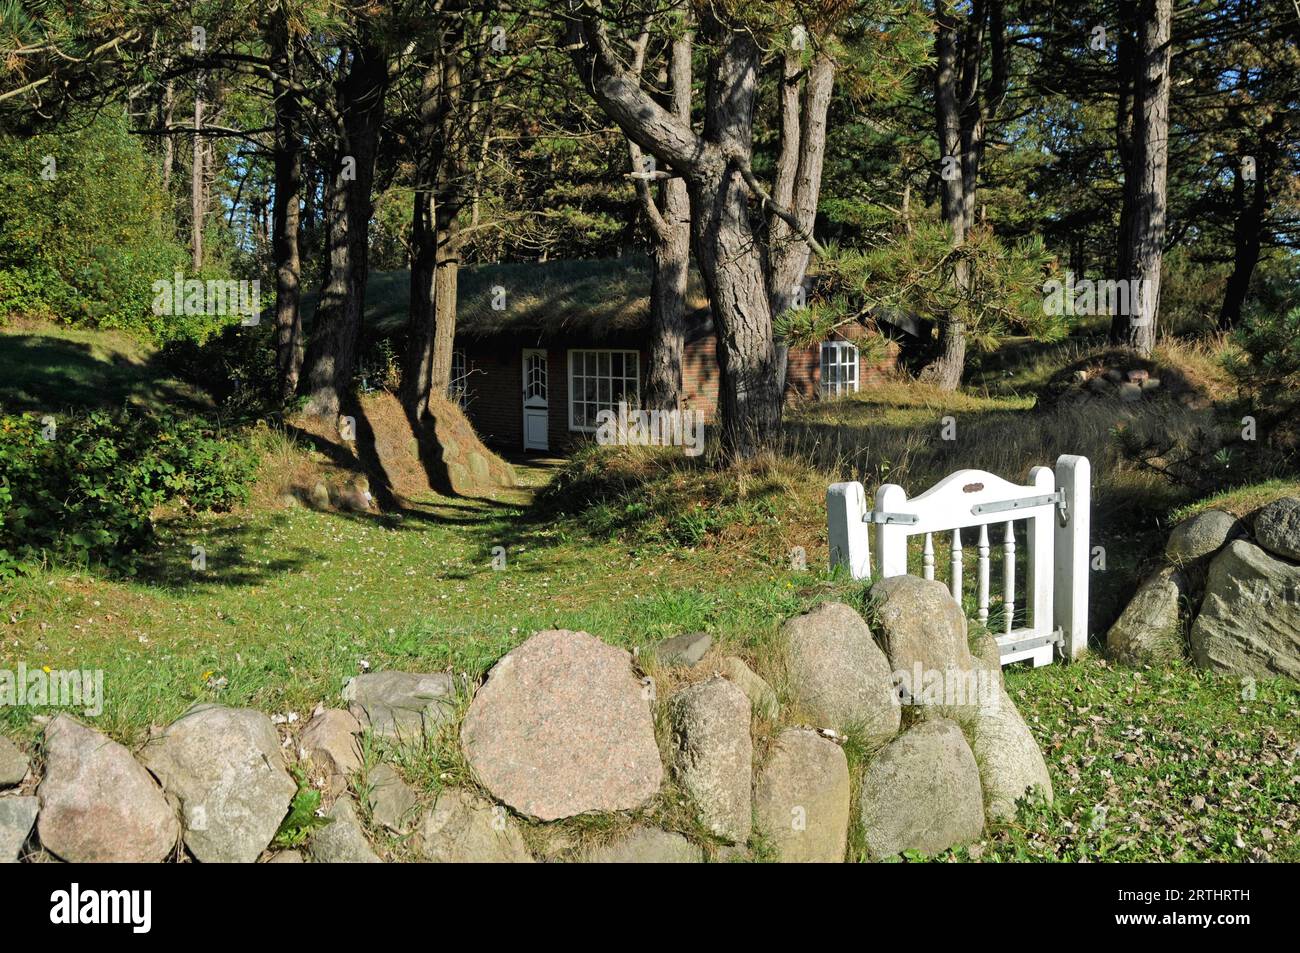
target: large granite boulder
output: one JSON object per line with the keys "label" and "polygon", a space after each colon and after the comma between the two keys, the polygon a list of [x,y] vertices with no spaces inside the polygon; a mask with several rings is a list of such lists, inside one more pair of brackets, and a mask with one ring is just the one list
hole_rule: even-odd
{"label": "large granite boulder", "polygon": [[185,844],[200,862],[254,862],[268,845],[286,815],[297,786],[284,767],[277,731],[267,715],[251,709],[239,709],[213,704],[196,704],[143,749],[141,758],[181,806]]}
{"label": "large granite boulder", "polygon": [[1286,497],[1274,501],[1266,505],[1255,515],[1254,528],[1256,542],[1271,554],[1288,560],[1300,562],[1300,498]]}
{"label": "large granite boulder", "polygon": [[1137,665],[1165,663],[1183,656],[1181,609],[1190,592],[1189,581],[1184,571],[1173,567],[1164,567],[1144,581],[1107,635],[1107,646],[1112,657],[1123,663]]}
{"label": "large granite boulder", "polygon": [[1181,521],[1171,532],[1166,547],[1166,557],[1177,564],[1187,563],[1215,553],[1228,543],[1244,533],[1244,526],[1231,514],[1218,510],[1207,510]]}
{"label": "large granite boulder", "polygon": [[870,858],[884,859],[912,849],[929,855],[978,839],[983,830],[984,816],[980,777],[975,758],[958,725],[946,719],[934,718],[920,722],[890,743],[874,758],[865,771],[859,799],[859,813]]}
{"label": "large granite boulder", "polygon": [[45,772],[36,794],[40,803],[38,831],[43,847],[64,861],[79,863],[124,862],[160,862],[174,851],[180,831],[174,811],[156,783],[125,747],[66,715],[58,715],[45,728]]}
{"label": "large granite boulder", "polygon": [[748,838],[752,823],[751,776],[753,755],[750,731],[751,703],[743,691],[724,678],[714,677],[682,689],[669,698],[668,709],[672,732],[672,766],[682,788],[690,795],[707,827],[716,835],[732,842],[743,842]]}
{"label": "large granite boulder", "polygon": [[440,791],[435,802],[422,816],[413,840],[419,853],[426,861],[442,863],[529,863],[533,861],[516,823],[502,807],[496,806],[464,789],[451,788]]}
{"label": "large granite boulder", "polygon": [[829,601],[784,623],[781,632],[791,695],[805,716],[820,725],[841,731],[859,729],[868,745],[881,744],[896,735],[901,721],[901,711],[887,658],[876,644],[866,623],[849,605]]}
{"label": "large granite boulder", "polygon": [[1300,681],[1300,566],[1276,558],[1258,546],[1244,540],[1233,541],[1215,557],[1210,566],[1203,603],[1190,632],[1193,659],[1202,667],[1244,676],[1263,677],[1283,676]]}
{"label": "large granite boulder", "polygon": [[462,747],[477,778],[493,795],[521,813],[542,820],[553,820],[593,811],[612,811],[639,808],[658,792],[663,773],[651,715],[650,696],[633,673],[630,654],[581,631],[553,630],[539,633],[499,660],[469,708],[461,731]]}
{"label": "large granite boulder", "polygon": [[969,671],[973,666],[968,640],[967,621],[962,610],[943,583],[907,575],[899,575],[880,580],[871,587],[870,594],[876,601],[877,634],[894,673],[913,673],[918,664],[924,672]]}
{"label": "large granite boulder", "polygon": [[1052,784],[1041,750],[1026,723],[1007,693],[1002,689],[995,705],[977,710],[973,723],[971,747],[979,769],[986,817],[992,820],[1009,821],[1015,818],[1017,800],[1038,795],[1050,803],[1054,796]]}
{"label": "large granite boulder", "polygon": [[840,746],[811,730],[791,728],[779,735],[757,778],[755,793],[755,811],[759,827],[769,839],[780,862],[843,862],[846,852],[850,814],[850,779],[846,756]]}

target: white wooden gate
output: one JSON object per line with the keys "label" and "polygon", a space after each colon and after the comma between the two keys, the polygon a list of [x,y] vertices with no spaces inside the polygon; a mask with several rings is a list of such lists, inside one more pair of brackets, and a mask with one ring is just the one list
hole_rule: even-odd
{"label": "white wooden gate", "polygon": [[[920,576],[934,579],[935,534],[950,533],[950,592],[961,605],[966,545],[961,530],[978,527],[976,601],[978,620],[987,624],[990,612],[990,547],[1002,548],[1002,632],[996,635],[1003,665],[1029,658],[1035,667],[1052,662],[1054,646],[1060,646],[1063,658],[1074,659],[1086,650],[1089,570],[1090,466],[1086,457],[1062,454],[1053,468],[1038,465],[1030,471],[1028,485],[1016,485],[983,470],[959,470],[911,500],[901,486],[886,483],[877,490],[874,509],[868,509],[861,482],[831,484],[827,492],[828,536],[832,566],[845,565],[855,580],[871,575],[873,555],[880,579],[908,573],[908,537],[924,535]],[[1016,544],[1014,522],[1026,520],[1026,607],[1016,607]],[[869,536],[869,528],[874,526],[874,546]]]}

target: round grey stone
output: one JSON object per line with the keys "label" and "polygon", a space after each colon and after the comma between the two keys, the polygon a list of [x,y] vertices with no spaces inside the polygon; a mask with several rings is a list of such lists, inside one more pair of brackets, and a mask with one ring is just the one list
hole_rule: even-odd
{"label": "round grey stone", "polygon": [[919,723],[895,739],[870,763],[863,776],[859,810],[869,855],[874,859],[887,858],[912,849],[931,855],[980,838],[984,817],[980,777],[976,760],[959,727],[948,719],[934,718]]}
{"label": "round grey stone", "polygon": [[1048,770],[1040,749],[1030,730],[1006,691],[1000,690],[993,706],[978,709],[974,717],[972,748],[979,770],[986,816],[991,820],[1009,821],[1015,818],[1017,800],[1038,795],[1050,803],[1054,794]]}
{"label": "round grey stone", "polygon": [[715,677],[682,689],[669,698],[668,708],[673,740],[672,765],[681,785],[695,803],[705,824],[713,833],[734,843],[747,841],[752,825],[751,778],[753,754],[750,730],[751,702],[740,689],[724,678]]}
{"label": "round grey stone", "polygon": [[284,768],[277,731],[267,716],[258,711],[199,703],[171,725],[141,751],[143,761],[181,805],[186,846],[200,862],[255,862],[271,841],[286,814],[297,786]]}
{"label": "round grey stone", "polygon": [[1215,553],[1229,541],[1243,534],[1244,529],[1235,517],[1221,510],[1206,510],[1179,523],[1171,533],[1165,550],[1167,558],[1177,563],[1188,562]]}
{"label": "round grey stone", "polygon": [[1113,658],[1126,664],[1137,665],[1167,663],[1183,656],[1181,608],[1189,593],[1188,579],[1183,572],[1172,567],[1164,567],[1143,583],[1107,634],[1107,646]]}
{"label": "round grey stone", "polygon": [[1300,498],[1288,497],[1273,501],[1262,508],[1255,517],[1254,527],[1256,542],[1275,556],[1294,561],[1300,561]]}
{"label": "round grey stone", "polygon": [[758,776],[755,793],[755,811],[759,827],[770,840],[780,862],[842,862],[845,856],[850,818],[850,780],[846,756],[840,746],[810,730],[793,728],[780,733]]}
{"label": "round grey stone", "polygon": [[43,847],[63,860],[76,863],[125,862],[160,862],[173,852],[180,830],[174,811],[152,777],[121,744],[65,715],[56,716],[45,728],[46,771],[37,791],[40,804],[38,831]]}
{"label": "round grey stone", "polygon": [[416,832],[415,844],[426,861],[443,863],[529,863],[534,862],[515,822],[504,809],[459,788],[441,790],[434,804],[423,814]]}
{"label": "round grey stone", "polygon": [[902,716],[887,657],[876,644],[866,623],[852,608],[841,603],[828,602],[785,622],[781,634],[786,658],[791,696],[805,715],[821,726],[840,730],[860,729],[867,744],[880,744],[897,734]]}

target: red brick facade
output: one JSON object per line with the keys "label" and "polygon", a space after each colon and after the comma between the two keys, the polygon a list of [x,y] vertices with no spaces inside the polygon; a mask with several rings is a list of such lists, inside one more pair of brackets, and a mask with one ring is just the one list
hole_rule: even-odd
{"label": "red brick facade", "polygon": [[[553,340],[543,343],[496,339],[485,341],[457,341],[456,349],[464,352],[468,374],[468,415],[484,441],[514,450],[523,447],[523,350],[530,348],[546,348],[549,368],[548,425],[550,451],[562,451],[573,443],[587,438],[587,433],[570,429],[569,378],[569,353],[571,349],[636,350],[643,384],[649,353],[642,340],[602,340],[598,345],[581,339]],[[717,404],[720,372],[716,358],[716,339],[711,332],[688,339],[683,358],[683,387],[684,409],[701,411],[708,422],[713,421]],[[820,380],[820,347],[790,350],[787,368],[787,400],[816,399]],[[892,345],[885,360],[873,364],[864,356],[859,356],[859,389],[882,380],[895,366],[896,350]],[[842,338],[851,340],[866,332],[852,327]]]}

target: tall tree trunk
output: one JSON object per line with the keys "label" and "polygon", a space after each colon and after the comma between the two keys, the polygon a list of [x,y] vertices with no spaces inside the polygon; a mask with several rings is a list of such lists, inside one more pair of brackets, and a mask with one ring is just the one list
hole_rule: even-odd
{"label": "tall tree trunk", "polygon": [[[162,136],[162,191],[168,202],[168,216],[172,216],[171,182],[175,157],[175,142],[173,134],[167,133]],[[158,126],[162,129],[170,129],[173,119],[175,92],[174,81],[168,80],[164,86],[159,105]]]}
{"label": "tall tree trunk", "polygon": [[203,78],[201,72],[196,87],[193,114],[193,134],[191,180],[191,240],[192,266],[195,273],[201,269],[203,262],[203,233],[205,213],[204,160],[204,142],[200,132],[203,120]]}
{"label": "tall tree trunk", "polygon": [[412,215],[408,339],[402,382],[402,401],[414,421],[420,420],[431,393],[433,360],[436,332],[436,296],[434,287],[437,261],[437,228],[434,219],[434,194],[438,165],[445,150],[440,123],[443,91],[440,78],[442,50],[438,50],[437,58],[425,69],[421,78],[416,183],[412,206]]}
{"label": "tall tree trunk", "polygon": [[765,261],[751,224],[748,205],[753,181],[751,166],[753,111],[762,52],[753,33],[743,25],[720,21],[718,9],[710,8],[701,19],[700,30],[712,52],[709,62],[702,133],[698,133],[651,97],[613,49],[598,11],[588,4],[570,26],[576,35],[568,45],[581,77],[601,108],[638,144],[686,179],[690,198],[692,243],[711,306],[719,348],[721,433],[724,450],[735,458],[751,457],[774,444],[780,433],[781,403]]}
{"label": "tall tree trunk", "polygon": [[415,420],[420,419],[432,395],[446,396],[449,390],[458,301],[458,276],[463,242],[460,215],[466,199],[471,131],[480,115],[481,72],[476,68],[462,74],[465,37],[460,28],[440,34],[433,63],[425,71],[421,85],[420,163],[418,170],[413,222],[409,334],[403,384],[403,401]]}
{"label": "tall tree trunk", "polygon": [[1234,244],[1233,269],[1228,279],[1218,319],[1218,328],[1229,332],[1239,325],[1252,276],[1259,258],[1268,199],[1268,180],[1272,165],[1272,145],[1265,139],[1257,150],[1255,178],[1249,204],[1245,200],[1245,183],[1239,163],[1234,170],[1234,205],[1238,210],[1233,229]]}
{"label": "tall tree trunk", "polygon": [[[664,180],[660,188],[660,204],[656,203],[649,182],[644,179],[636,179],[639,196],[649,224],[651,253],[650,327],[651,342],[643,404],[648,409],[675,410],[681,407],[683,382],[683,364],[690,251],[690,202],[686,181],[679,176]],[[688,31],[673,38],[669,55],[668,74],[671,87],[671,111],[676,118],[689,126],[691,118],[692,53],[693,39]],[[629,139],[634,174],[641,171],[641,149]]]}
{"label": "tall tree trunk", "polygon": [[[827,118],[835,76],[834,62],[824,49],[818,47],[805,70],[799,53],[789,51],[784,59],[781,93],[781,141],[773,192],[773,202],[792,212],[803,234],[812,234],[818,205],[826,144]],[[804,282],[811,254],[809,245],[786,220],[773,213],[768,216],[770,288],[770,304],[774,321],[790,308]],[[784,394],[788,352],[784,345],[778,345],[778,389]]]}
{"label": "tall tree trunk", "polygon": [[782,400],[777,374],[777,354],[772,332],[772,315],[764,263],[749,217],[749,189],[743,176],[752,156],[752,117],[761,52],[749,31],[730,30],[710,17],[703,21],[716,50],[710,69],[705,105],[705,139],[720,146],[703,157],[689,177],[693,243],[715,322],[721,378],[720,400],[722,443],[737,458],[748,458],[773,445],[780,431]]}
{"label": "tall tree trunk", "polygon": [[[960,75],[958,69],[958,22],[955,14],[941,7],[937,17],[936,62],[934,77],[937,129],[941,168],[940,185],[942,219],[951,231],[954,248],[963,245],[968,227],[967,209],[974,206],[966,197],[966,183],[972,180],[964,166],[969,156],[963,145],[962,117],[958,97]],[[950,313],[939,318],[939,355],[921,372],[921,378],[945,390],[954,390],[959,386],[964,368],[966,339],[964,323],[959,315]],[[958,261],[953,277],[959,288],[965,288],[970,281],[966,263]]]}
{"label": "tall tree trunk", "polygon": [[379,132],[382,124],[388,65],[381,45],[363,29],[351,56],[346,76],[338,83],[339,138],[333,149],[326,208],[326,239],[327,273],[318,304],[306,372],[307,412],[328,421],[337,418],[341,400],[346,396],[356,364],[356,352],[368,276],[368,235],[372,206],[371,197]]}
{"label": "tall tree trunk", "polygon": [[1150,356],[1154,348],[1161,281],[1161,269],[1167,220],[1167,178],[1171,45],[1172,0],[1143,0],[1141,31],[1142,71],[1135,101],[1134,128],[1134,169],[1138,185],[1130,236],[1132,255],[1128,278],[1137,281],[1138,299],[1127,333],[1127,344],[1142,356]]}
{"label": "tall tree trunk", "polygon": [[[302,179],[302,151],[299,126],[301,109],[296,94],[284,83],[275,83],[274,201],[272,215],[272,240],[277,292],[275,321],[277,368],[281,398],[287,402],[296,392],[304,354],[300,302],[301,266],[299,238]],[[273,56],[281,75],[288,75],[290,68],[288,26],[281,21],[273,27]]]}
{"label": "tall tree trunk", "polygon": [[[1125,281],[1132,272],[1133,252],[1131,233],[1139,186],[1139,177],[1135,170],[1134,124],[1139,107],[1137,101],[1143,65],[1137,50],[1138,12],[1133,4],[1122,3],[1119,7],[1119,38],[1117,49],[1118,92],[1115,119],[1116,149],[1123,180],[1116,248],[1116,278]],[[1127,338],[1130,316],[1118,312],[1112,316],[1109,338],[1111,344],[1123,344]]]}

